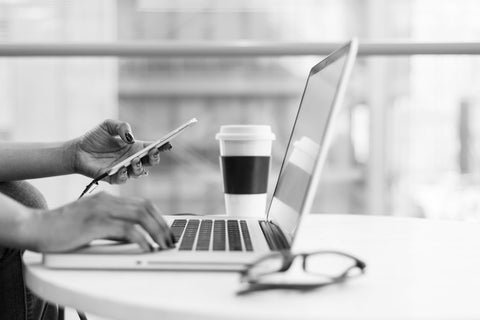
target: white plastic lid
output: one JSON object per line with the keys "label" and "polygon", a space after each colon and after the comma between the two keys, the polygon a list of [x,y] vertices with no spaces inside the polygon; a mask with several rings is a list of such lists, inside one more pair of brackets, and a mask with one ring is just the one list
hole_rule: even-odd
{"label": "white plastic lid", "polygon": [[216,139],[219,140],[275,140],[275,134],[273,134],[269,125],[222,125],[220,128],[220,132],[216,134]]}

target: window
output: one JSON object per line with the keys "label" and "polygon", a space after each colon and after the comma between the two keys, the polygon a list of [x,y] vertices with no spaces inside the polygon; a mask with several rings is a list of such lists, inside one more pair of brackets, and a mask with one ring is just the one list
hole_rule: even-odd
{"label": "window", "polygon": [[[9,140],[57,140],[76,137],[108,116],[131,122],[137,138],[154,139],[193,116],[201,121],[191,132],[174,141],[174,152],[163,154],[161,166],[152,169],[150,177],[131,182],[121,187],[102,187],[121,194],[151,197],[165,212],[221,213],[223,209],[222,187],[218,163],[218,145],[213,137],[222,123],[269,123],[276,134],[270,188],[273,188],[308,70],[321,56],[263,57],[228,57],[204,57],[121,58],[105,57],[2,57],[0,61],[0,137]],[[433,218],[478,219],[480,204],[478,200],[480,131],[478,119],[480,56],[426,56],[361,56],[357,62],[314,208],[313,212],[401,215]],[[0,1],[0,41],[7,43],[91,43],[178,41],[184,43],[215,43],[219,41],[260,41],[264,43],[339,42],[356,35],[361,41],[477,41],[480,30],[478,19],[480,5],[477,1],[423,0],[413,1],[303,0],[248,1],[242,0],[192,1],[152,0],[106,1]],[[33,181],[46,195],[51,207],[74,200],[89,179],[72,176]]]}

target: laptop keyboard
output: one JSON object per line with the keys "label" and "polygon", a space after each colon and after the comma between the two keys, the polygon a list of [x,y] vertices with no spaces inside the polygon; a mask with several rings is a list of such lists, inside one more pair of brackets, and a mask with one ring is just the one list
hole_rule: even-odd
{"label": "laptop keyboard", "polygon": [[254,251],[247,224],[245,220],[213,220],[207,219],[203,220],[195,219],[175,219],[171,225],[171,229],[177,241],[180,241],[179,251],[207,251],[211,250],[216,251]]}

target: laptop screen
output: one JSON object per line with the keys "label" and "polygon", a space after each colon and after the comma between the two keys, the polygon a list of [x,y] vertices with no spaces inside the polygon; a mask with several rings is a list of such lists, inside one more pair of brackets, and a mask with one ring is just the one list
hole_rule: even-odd
{"label": "laptop screen", "polygon": [[326,137],[327,129],[330,124],[333,111],[342,99],[336,100],[340,83],[345,74],[346,67],[350,45],[347,45],[326,58],[311,69],[292,131],[275,190],[270,205],[267,218],[281,227],[291,244],[302,213],[311,209],[305,207],[307,192],[312,186],[312,177],[315,168],[323,157],[320,153],[326,153],[328,141]]}

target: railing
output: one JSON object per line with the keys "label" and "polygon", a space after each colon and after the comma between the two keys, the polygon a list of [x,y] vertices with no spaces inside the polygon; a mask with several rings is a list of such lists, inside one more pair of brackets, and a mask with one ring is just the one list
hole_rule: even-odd
{"label": "railing", "polygon": [[[326,55],[340,46],[343,42],[308,43],[284,42],[279,43],[251,42],[238,41],[234,42],[173,42],[130,42],[108,43],[40,43],[36,44],[28,43],[8,43],[0,44],[0,57],[73,57],[77,56],[88,57],[205,57],[211,56],[220,57],[244,57],[277,56]],[[391,56],[414,55],[475,55],[480,54],[480,42],[452,42],[448,43],[420,42],[374,42],[362,41],[359,46],[359,56]]]}

